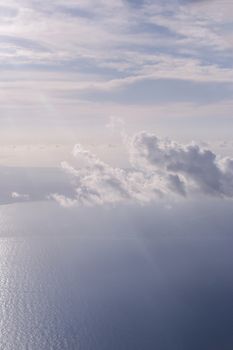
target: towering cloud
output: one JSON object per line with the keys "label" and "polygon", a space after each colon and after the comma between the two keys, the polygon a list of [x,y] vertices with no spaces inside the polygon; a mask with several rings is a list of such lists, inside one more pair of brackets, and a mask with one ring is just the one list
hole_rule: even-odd
{"label": "towering cloud", "polygon": [[201,194],[229,198],[233,198],[233,159],[219,157],[209,149],[205,149],[197,144],[182,145],[174,142],[161,139],[153,134],[145,132],[140,132],[127,141],[130,164],[129,169],[115,168],[103,162],[96,156],[78,144],[73,148],[73,154],[79,161],[79,167],[75,168],[65,162],[62,165],[63,169],[71,175],[74,183],[76,196],[72,200],[55,193],[52,197],[63,205],[83,204],[87,205],[113,203],[124,201],[136,201],[141,203],[145,203],[160,197],[169,196],[184,196]]}
{"label": "towering cloud", "polygon": [[[176,176],[176,180],[172,180],[174,187],[179,192],[183,192],[186,187],[189,190],[196,190],[200,192],[215,195],[229,197],[233,196],[233,184],[232,159],[219,157],[210,150],[201,148],[198,144],[182,145],[169,141],[164,141],[159,139],[153,134],[143,132],[134,136],[131,147],[131,158],[134,165],[145,170],[155,172],[162,172],[163,176]],[[183,185],[181,191],[181,183]]]}

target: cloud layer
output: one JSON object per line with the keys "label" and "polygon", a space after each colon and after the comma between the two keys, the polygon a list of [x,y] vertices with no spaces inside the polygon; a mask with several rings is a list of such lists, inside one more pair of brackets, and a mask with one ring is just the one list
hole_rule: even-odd
{"label": "cloud layer", "polygon": [[127,141],[127,147],[129,155],[129,167],[126,169],[113,167],[100,160],[97,156],[85,149],[80,144],[76,144],[73,150],[73,156],[78,160],[78,164],[77,168],[65,162],[61,163],[63,168],[71,177],[75,188],[75,198],[68,198],[59,194],[53,194],[52,198],[59,202],[62,206],[70,206],[76,204],[92,205],[97,204],[105,204],[131,201],[142,203],[146,203],[161,197],[180,196],[184,197],[192,195],[207,195],[226,198],[233,198],[233,159],[220,157],[210,150],[193,143],[186,145],[179,144],[175,142],[158,138],[155,134],[144,132],[139,132]]}
{"label": "cloud layer", "polygon": [[[55,1],[9,0],[7,7],[4,1],[0,0],[0,14],[1,18],[0,29],[1,48],[0,53],[0,69],[7,71],[4,80],[4,88],[12,94],[17,90],[16,98],[22,102],[38,101],[38,92],[56,101],[74,97],[83,100],[83,93],[98,91],[115,90],[148,80],[168,79],[187,80],[197,82],[232,83],[232,38],[233,34],[232,17],[232,5],[229,1],[220,6],[218,0],[208,1],[128,1],[122,0],[112,1]],[[30,73],[22,75],[22,70]],[[22,86],[28,91],[26,95]]]}

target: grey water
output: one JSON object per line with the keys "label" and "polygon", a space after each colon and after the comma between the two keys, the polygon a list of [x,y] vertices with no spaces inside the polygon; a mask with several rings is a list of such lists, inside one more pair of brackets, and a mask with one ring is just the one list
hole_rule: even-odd
{"label": "grey water", "polygon": [[85,208],[64,209],[52,202],[41,202],[4,205],[0,208],[0,350],[79,350],[155,350],[222,350],[233,349],[233,207],[231,202],[218,202],[175,204],[175,208],[159,205],[144,207]]}

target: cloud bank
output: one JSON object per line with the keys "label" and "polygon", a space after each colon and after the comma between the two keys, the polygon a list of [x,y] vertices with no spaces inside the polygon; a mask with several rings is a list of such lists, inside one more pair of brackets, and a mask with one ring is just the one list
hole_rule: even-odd
{"label": "cloud bank", "polygon": [[77,204],[89,205],[108,204],[123,202],[132,202],[147,203],[160,198],[178,196],[186,197],[190,196],[203,195],[214,196],[224,198],[233,198],[233,159],[228,157],[222,157],[217,155],[209,149],[205,148],[195,143],[184,145],[168,140],[159,138],[154,134],[143,131],[138,133],[131,138],[127,139],[126,143],[129,156],[129,167],[126,169],[111,166],[102,161],[94,154],[84,148],[80,144],[76,144],[73,150],[73,155],[78,161],[78,166],[77,168],[65,162],[62,163],[62,168],[71,176],[75,189],[75,194],[74,198],[69,198],[60,194],[52,194],[51,197],[64,206],[71,206]]}

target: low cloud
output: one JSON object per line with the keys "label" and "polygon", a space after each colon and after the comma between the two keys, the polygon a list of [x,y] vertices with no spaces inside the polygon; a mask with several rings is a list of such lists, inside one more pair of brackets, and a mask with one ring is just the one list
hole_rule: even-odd
{"label": "low cloud", "polygon": [[[183,187],[189,191],[194,190],[204,193],[220,196],[229,197],[233,197],[233,159],[229,158],[224,158],[218,157],[215,153],[208,149],[203,148],[197,144],[183,145],[178,144],[171,141],[163,141],[154,135],[143,132],[133,138],[131,150],[131,162],[137,167],[150,171],[161,172],[165,176],[166,174],[176,176],[183,182]],[[178,185],[174,188],[180,187],[180,182],[176,181]]]}
{"label": "low cloud", "polygon": [[73,155],[78,161],[79,167],[76,168],[66,162],[62,162],[62,168],[71,176],[75,189],[75,196],[71,198],[57,194],[52,194],[52,198],[64,206],[71,206],[75,204],[91,205],[102,204],[112,204],[122,202],[132,202],[147,203],[162,197],[205,195],[226,198],[233,198],[233,159],[231,158],[217,156],[214,152],[197,144],[182,145],[175,142],[158,138],[155,134],[144,132],[140,132],[127,140],[127,144],[130,166],[126,169],[111,166],[101,160],[94,154],[84,148],[80,144],[76,144],[73,150]]}
{"label": "low cloud", "polygon": [[24,194],[16,192],[12,192],[10,196],[11,196],[12,199],[19,200],[29,200],[29,198],[30,198],[28,194]]}

